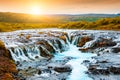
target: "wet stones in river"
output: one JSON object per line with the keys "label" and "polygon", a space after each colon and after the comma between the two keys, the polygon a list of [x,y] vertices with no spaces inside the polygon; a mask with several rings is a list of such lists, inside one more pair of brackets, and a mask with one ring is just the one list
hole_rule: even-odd
{"label": "wet stones in river", "polygon": [[84,60],[83,63],[90,63],[90,61],[88,60]]}
{"label": "wet stones in river", "polygon": [[64,66],[58,66],[54,67],[54,69],[55,71],[60,73],[67,72],[71,72],[72,70],[71,66],[70,65],[66,65]]}
{"label": "wet stones in river", "polygon": [[83,47],[81,46],[85,45],[86,42],[93,40],[90,36],[85,36],[83,37],[78,41],[77,46],[79,47]]}
{"label": "wet stones in river", "polygon": [[89,64],[88,70],[90,71],[88,72],[92,72],[91,73],[96,75],[97,74],[107,75],[114,74],[120,74],[120,64],[119,60],[120,60],[119,56],[114,54],[113,55],[111,54],[107,55],[109,54],[104,54],[104,55],[100,57],[99,55],[99,57],[97,56],[96,60],[97,58],[97,62],[92,64]]}
{"label": "wet stones in river", "polygon": [[112,52],[117,53],[119,53],[120,51],[120,47],[114,47],[116,48],[112,48]]}
{"label": "wet stones in river", "polygon": [[93,74],[100,74],[107,75],[112,73],[113,74],[120,74],[120,66],[112,65],[114,66],[108,67],[103,67],[92,65],[89,67],[89,71]]}
{"label": "wet stones in river", "polygon": [[94,43],[92,47],[94,48],[103,47],[108,47],[115,46],[117,43],[113,41],[111,40],[113,39],[109,39],[101,38],[99,39],[95,42]]}

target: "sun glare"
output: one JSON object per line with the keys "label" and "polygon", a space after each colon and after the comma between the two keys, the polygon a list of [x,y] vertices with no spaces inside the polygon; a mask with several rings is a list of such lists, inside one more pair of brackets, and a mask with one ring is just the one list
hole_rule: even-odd
{"label": "sun glare", "polygon": [[36,15],[40,15],[41,13],[41,11],[39,7],[32,7],[30,13],[31,14]]}

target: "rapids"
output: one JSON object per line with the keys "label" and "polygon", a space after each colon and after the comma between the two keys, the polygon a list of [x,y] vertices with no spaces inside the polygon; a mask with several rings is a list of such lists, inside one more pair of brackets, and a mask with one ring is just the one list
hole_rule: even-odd
{"label": "rapids", "polygon": [[84,60],[88,60],[92,62],[96,60],[94,60],[90,58],[97,55],[90,53],[83,53],[78,50],[78,47],[74,46],[76,45],[70,44],[69,46],[70,48],[66,51],[62,53],[57,53],[55,57],[56,61],[57,59],[61,59],[62,57],[69,56],[74,58],[66,63],[66,64],[70,64],[71,65],[73,69],[71,73],[68,77],[67,80],[94,80],[88,76],[85,72],[87,72],[87,68],[83,63]]}
{"label": "rapids", "polygon": [[[83,48],[88,48],[92,46],[93,46],[94,43],[103,37],[103,38],[110,39],[112,34],[113,35],[115,35],[119,33],[114,33],[114,31],[109,32],[103,31],[84,30],[71,30],[53,29],[44,29],[42,30],[24,30],[16,31],[12,32],[0,33],[0,39],[4,42],[6,47],[7,47],[10,52],[12,57],[16,64],[18,64],[17,68],[20,69],[24,70],[30,66],[35,69],[42,68],[39,66],[45,67],[51,64],[52,63],[55,67],[57,62],[58,61],[60,62],[62,59],[63,61],[60,65],[64,64],[65,65],[71,65],[72,69],[72,70],[69,75],[65,76],[65,79],[70,80],[92,80],[94,79],[90,78],[88,74],[85,73],[88,71],[87,65],[86,65],[82,62],[87,61],[91,63],[97,62],[91,57],[95,56],[97,55],[89,52],[82,52],[78,49]],[[47,72],[49,73],[42,73],[41,75],[37,75],[37,73],[34,73],[33,75],[25,77],[28,80],[61,80],[60,76],[59,76],[60,73],[56,73],[52,74],[52,73]],[[81,47],[77,46],[79,41],[83,36],[88,37],[88,36],[92,38],[94,39],[92,40],[87,42]],[[113,39],[117,41],[120,36],[116,36],[116,37],[113,36]],[[72,57],[68,60],[64,61],[65,57]],[[58,76],[59,77],[54,76],[54,74],[55,74],[58,75]],[[18,63],[21,63],[22,65],[21,67]],[[117,44],[118,46],[120,45],[118,44]],[[96,34],[98,35],[93,35]],[[49,60],[44,60],[47,59]],[[108,35],[109,33],[109,37]]]}

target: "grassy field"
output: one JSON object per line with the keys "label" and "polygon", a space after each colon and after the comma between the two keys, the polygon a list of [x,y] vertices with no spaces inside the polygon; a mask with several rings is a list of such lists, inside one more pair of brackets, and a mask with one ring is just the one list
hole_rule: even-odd
{"label": "grassy field", "polygon": [[102,30],[120,30],[120,19],[119,15],[118,17],[111,16],[113,17],[109,17],[101,16],[103,17],[97,16],[90,16],[92,17],[86,16],[81,16],[75,15],[77,16],[67,15],[58,15],[60,16],[56,15],[52,16],[53,15],[47,16],[38,16],[38,17],[36,16],[24,14],[10,13],[0,13],[0,32],[5,32],[17,30],[31,29],[48,28],[56,28],[73,29],[85,29]]}

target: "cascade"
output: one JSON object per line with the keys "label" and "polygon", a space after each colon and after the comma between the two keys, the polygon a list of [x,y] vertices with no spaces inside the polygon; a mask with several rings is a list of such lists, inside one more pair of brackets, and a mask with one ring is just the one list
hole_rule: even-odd
{"label": "cascade", "polygon": [[[26,72],[24,76],[24,72],[23,72],[22,76],[25,77],[26,80],[93,80],[87,73],[89,66],[87,65],[96,63],[96,59],[95,61],[92,57],[96,56],[97,55],[89,52],[84,51],[88,49],[92,49],[96,50],[94,52],[102,53],[99,51],[106,52],[112,51],[112,48],[115,49],[120,46],[120,37],[119,32],[115,33],[117,32],[96,31],[90,30],[70,30],[54,29],[56,30],[50,29],[44,29],[42,30],[23,30],[11,32],[0,34],[0,39],[4,42],[6,47],[9,51],[10,52],[13,59],[17,65],[17,69],[18,69]],[[58,70],[62,68],[63,74],[60,70]],[[66,68],[68,72],[64,72],[65,70]],[[88,62],[88,63],[85,63],[85,61]],[[27,70],[28,71],[28,75],[27,72]]]}
{"label": "cascade", "polygon": [[[41,60],[45,58],[53,57],[52,60],[55,61],[59,61],[60,59],[62,60],[63,58],[68,56],[74,58],[70,60],[65,64],[69,64],[71,65],[73,69],[71,73],[68,77],[67,80],[74,80],[72,79],[79,80],[93,80],[84,72],[88,70],[87,69],[82,63],[84,60],[88,60],[90,61],[92,60],[91,57],[96,55],[93,55],[89,53],[85,53],[85,54],[79,51],[79,47],[77,47],[77,45],[80,39],[81,39],[81,35],[74,35],[76,34],[71,31],[68,31],[64,32],[60,31],[56,32],[52,31],[48,31],[44,32],[45,31],[41,32],[32,32],[30,38],[28,39],[26,39],[26,36],[29,34],[25,33],[22,37],[22,38],[18,36],[20,38],[9,39],[15,41],[15,43],[9,43],[9,42],[6,44],[11,46],[6,46],[9,50],[14,61],[17,62],[30,62],[31,65],[34,66],[34,67],[39,65],[41,63],[35,63],[31,64],[32,62],[30,61],[37,61]],[[86,47],[91,46],[92,43],[91,42],[87,42],[83,47]],[[27,66],[28,63],[24,64],[23,65]],[[75,73],[78,73],[76,76]],[[77,76],[82,75],[79,77]],[[27,79],[29,80],[29,78]],[[80,69],[81,68],[83,69]]]}

